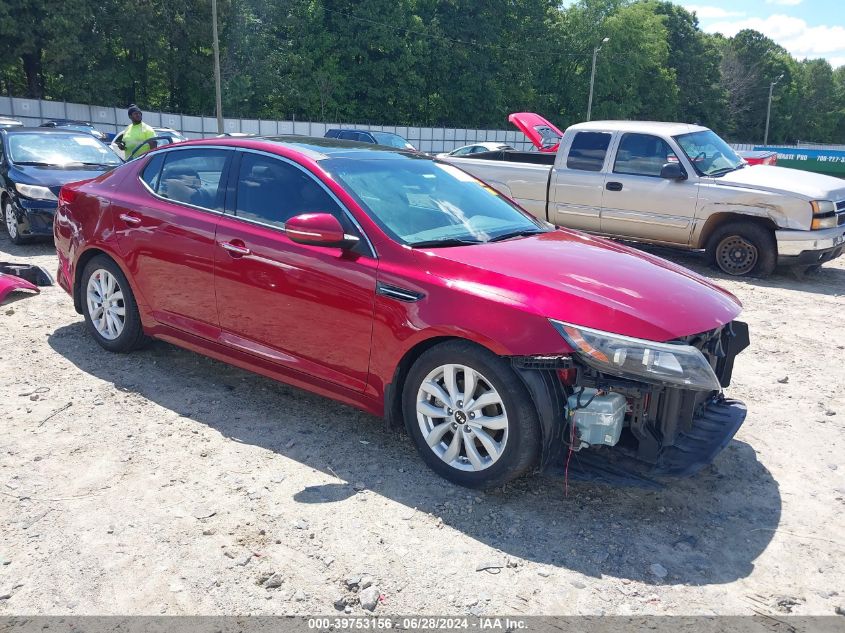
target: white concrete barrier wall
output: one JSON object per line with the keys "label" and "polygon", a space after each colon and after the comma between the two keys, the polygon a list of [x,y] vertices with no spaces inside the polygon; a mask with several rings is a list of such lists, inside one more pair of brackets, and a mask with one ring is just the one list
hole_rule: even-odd
{"label": "white concrete barrier wall", "polygon": [[[506,143],[520,150],[531,150],[532,146],[520,131],[513,129],[480,129],[378,125],[335,122],[288,121],[224,118],[224,131],[231,133],[246,133],[272,136],[292,134],[323,137],[328,129],[337,128],[386,131],[400,135],[424,152],[443,152],[480,141],[496,141]],[[0,97],[0,115],[15,118],[30,126],[37,126],[50,119],[72,119],[90,122],[103,131],[110,133],[122,131],[129,122],[126,109],[65,102],[6,97]],[[204,117],[152,111],[144,111],[145,121],[154,127],[166,127],[181,131],[187,138],[207,138],[217,136],[216,117]],[[840,149],[845,147],[811,143],[795,145],[826,149]],[[736,143],[731,146],[739,150],[751,150],[756,144]]]}
{"label": "white concrete barrier wall", "polygon": [[[322,137],[328,129],[337,128],[383,131],[398,134],[423,151],[432,152],[450,151],[458,147],[478,141],[505,141],[518,149],[529,150],[532,145],[516,130],[501,130],[383,125],[335,122],[257,120],[237,118],[224,118],[224,131],[275,136],[291,134]],[[122,131],[129,122],[125,109],[67,102],[4,97],[0,97],[0,115],[15,118],[30,126],[37,126],[50,119],[70,119],[90,122],[104,132],[115,133]],[[181,131],[187,138],[205,138],[217,136],[217,122],[215,117],[204,117],[144,110],[144,120],[154,127],[166,127]]]}

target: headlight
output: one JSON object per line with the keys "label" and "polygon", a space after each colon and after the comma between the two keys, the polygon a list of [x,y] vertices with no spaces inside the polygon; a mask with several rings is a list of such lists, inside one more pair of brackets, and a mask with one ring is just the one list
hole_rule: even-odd
{"label": "headlight", "polygon": [[811,229],[816,230],[816,229],[835,228],[838,224],[838,218],[836,214],[836,206],[834,202],[829,200],[813,200],[810,203],[813,214]]}
{"label": "headlight", "polygon": [[28,198],[42,200],[50,200],[54,201],[58,199],[49,188],[41,186],[17,183],[15,187],[20,194]]}
{"label": "headlight", "polygon": [[619,335],[549,319],[551,323],[585,363],[604,373],[640,380],[650,383],[676,385],[695,390],[721,390],[721,385],[708,361],[697,348],[685,344],[660,343]]}

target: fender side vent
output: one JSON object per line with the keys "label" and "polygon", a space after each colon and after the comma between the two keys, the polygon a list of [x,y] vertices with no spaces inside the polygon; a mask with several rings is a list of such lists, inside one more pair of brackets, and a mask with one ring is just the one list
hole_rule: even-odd
{"label": "fender side vent", "polygon": [[380,295],[404,302],[416,302],[423,298],[424,294],[381,282],[377,282],[376,291]]}

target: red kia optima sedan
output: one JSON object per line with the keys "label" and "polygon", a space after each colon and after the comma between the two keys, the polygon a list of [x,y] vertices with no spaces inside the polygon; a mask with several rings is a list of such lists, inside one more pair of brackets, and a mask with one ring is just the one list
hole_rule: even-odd
{"label": "red kia optima sedan", "polygon": [[406,428],[426,464],[449,480],[470,487],[499,485],[534,468],[557,469],[573,454],[656,475],[689,475],[714,459],[745,419],[745,406],[724,396],[735,357],[748,343],[747,327],[734,319],[742,309],[736,298],[686,269],[609,241],[544,224],[466,172],[416,153],[331,139],[284,137],[212,139],[161,148],[95,179],[62,188],[54,228],[59,263],[58,277],[95,340],[110,352],[129,352],[151,336],[355,406]]}

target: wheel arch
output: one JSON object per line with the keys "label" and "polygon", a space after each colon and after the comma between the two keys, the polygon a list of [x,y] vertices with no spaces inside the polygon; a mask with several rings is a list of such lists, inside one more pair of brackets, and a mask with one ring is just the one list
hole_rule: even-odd
{"label": "wheel arch", "polygon": [[468,338],[452,335],[435,335],[416,343],[406,351],[397,364],[390,383],[385,386],[384,395],[384,418],[388,428],[405,429],[402,411],[402,389],[405,380],[411,368],[419,357],[428,350],[436,346],[450,341],[470,343],[493,353],[498,352]]}
{"label": "wheel arch", "polygon": [[758,216],[736,211],[726,211],[712,214],[707,220],[700,233],[696,246],[698,248],[708,248],[710,239],[717,229],[729,223],[736,222],[746,222],[756,224],[764,227],[774,232],[778,228],[776,223],[770,218],[766,216]]}
{"label": "wheel arch", "polygon": [[135,296],[137,301],[137,294],[133,285],[131,278],[126,269],[115,255],[108,251],[98,247],[90,247],[81,253],[77,259],[74,268],[74,276],[72,290],[72,296],[75,309],[77,313],[82,314],[82,293],[81,289],[82,275],[87,264],[94,258],[100,255],[107,257],[117,265],[123,273],[130,285],[130,288]]}

